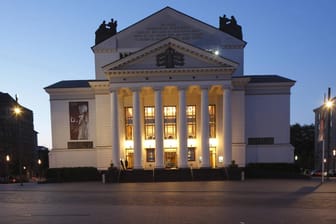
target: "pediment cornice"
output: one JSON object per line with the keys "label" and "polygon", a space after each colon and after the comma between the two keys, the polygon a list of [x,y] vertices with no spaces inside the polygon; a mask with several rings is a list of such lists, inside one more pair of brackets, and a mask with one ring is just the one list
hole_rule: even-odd
{"label": "pediment cornice", "polygon": [[107,65],[103,66],[105,73],[109,73],[113,70],[121,70],[127,65],[141,60],[154,53],[162,53],[163,49],[172,48],[181,53],[205,62],[212,66],[222,67],[234,69],[239,65],[237,63],[230,60],[214,54],[214,53],[209,52],[191,45],[178,40],[173,38],[167,38],[163,40],[151,45],[128,56],[124,58],[118,60]]}

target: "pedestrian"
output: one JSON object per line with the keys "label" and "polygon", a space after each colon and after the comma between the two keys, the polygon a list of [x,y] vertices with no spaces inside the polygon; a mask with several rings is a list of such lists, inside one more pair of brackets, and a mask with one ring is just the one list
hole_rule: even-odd
{"label": "pedestrian", "polygon": [[128,162],[126,158],[125,160],[125,166],[127,170],[128,168]]}
{"label": "pedestrian", "polygon": [[121,166],[124,171],[125,169],[125,168],[124,164],[122,160],[120,160]]}

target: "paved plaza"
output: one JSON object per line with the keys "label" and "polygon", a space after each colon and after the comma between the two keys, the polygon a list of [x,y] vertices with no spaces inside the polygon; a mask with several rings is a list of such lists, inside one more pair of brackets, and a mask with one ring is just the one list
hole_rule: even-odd
{"label": "paved plaza", "polygon": [[183,223],[187,224],[202,223],[235,223],[239,224],[282,223],[336,223],[336,181],[330,180],[321,185],[319,178],[309,180],[257,180],[235,181],[193,182],[130,183],[118,184],[103,184],[98,182],[45,184],[27,183],[22,186],[15,184],[0,185],[0,223],[24,223],[45,224],[60,223],[64,224],[71,223],[162,223]]}

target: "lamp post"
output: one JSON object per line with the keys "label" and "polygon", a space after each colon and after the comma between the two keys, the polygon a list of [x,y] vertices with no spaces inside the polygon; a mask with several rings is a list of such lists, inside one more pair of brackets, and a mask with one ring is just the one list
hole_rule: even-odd
{"label": "lamp post", "polygon": [[40,182],[41,180],[41,178],[42,174],[41,176],[42,171],[41,170],[42,160],[40,159],[38,159],[37,164],[38,162],[38,167],[39,177],[38,178]]}
{"label": "lamp post", "polygon": [[327,122],[328,120],[327,129],[327,178],[328,176],[331,163],[331,157],[330,142],[331,138],[330,137],[330,131],[331,115],[331,111],[333,104],[333,103],[330,99],[330,88],[328,91],[328,100],[326,104],[327,108]]}
{"label": "lamp post", "polygon": [[322,110],[325,109],[327,113],[327,146],[325,146],[326,137],[323,137],[322,160],[322,171],[321,180],[322,184],[324,182],[324,178],[325,168],[329,169],[329,162],[331,157],[330,152],[330,128],[331,114],[331,110],[333,105],[333,101],[330,98],[330,88],[328,88],[328,96],[327,100],[324,104],[324,108],[322,108]]}
{"label": "lamp post", "polygon": [[9,174],[10,176],[9,169],[9,163],[11,159],[9,154],[7,154],[5,158],[6,162],[6,171],[7,175],[6,182],[9,182]]}
{"label": "lamp post", "polygon": [[[22,110],[20,106],[16,105],[13,109],[14,117],[15,115],[15,120],[17,128],[17,149],[19,156],[19,171],[20,181],[20,185],[23,186],[22,173],[22,152],[20,134],[20,129],[18,119],[22,113]],[[17,101],[16,102],[17,104]]]}
{"label": "lamp post", "polygon": [[335,171],[335,159],[336,153],[336,149],[333,149],[333,175],[335,175],[336,174]]}

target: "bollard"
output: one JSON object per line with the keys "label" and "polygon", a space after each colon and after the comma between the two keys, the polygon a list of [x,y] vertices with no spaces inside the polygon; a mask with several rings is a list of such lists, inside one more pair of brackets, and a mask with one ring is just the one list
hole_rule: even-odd
{"label": "bollard", "polygon": [[102,183],[105,184],[105,173],[103,173],[102,176]]}
{"label": "bollard", "polygon": [[245,174],[243,170],[241,173],[241,181],[244,181],[245,179]]}

